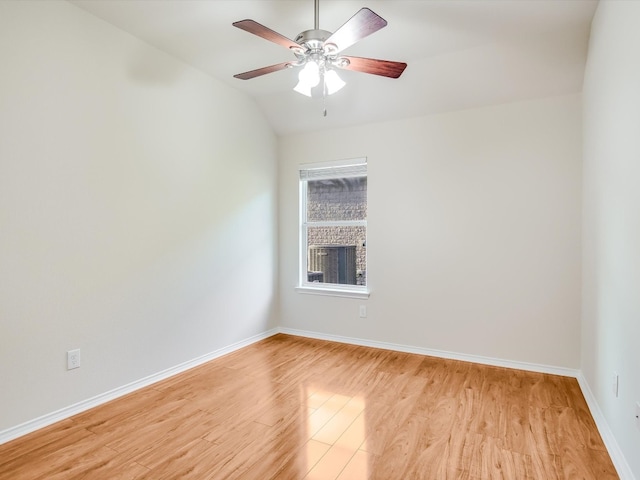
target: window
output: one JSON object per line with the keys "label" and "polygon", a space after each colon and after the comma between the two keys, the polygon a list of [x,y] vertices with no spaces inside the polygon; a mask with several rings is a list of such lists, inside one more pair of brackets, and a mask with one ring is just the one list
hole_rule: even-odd
{"label": "window", "polygon": [[367,271],[366,248],[367,213],[367,171],[366,158],[321,164],[305,165],[300,166],[300,286],[303,291],[352,296],[367,296]]}

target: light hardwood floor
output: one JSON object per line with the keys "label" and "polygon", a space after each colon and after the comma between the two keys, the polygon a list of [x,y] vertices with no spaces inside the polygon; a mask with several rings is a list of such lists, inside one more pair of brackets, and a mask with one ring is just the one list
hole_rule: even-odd
{"label": "light hardwood floor", "polygon": [[154,479],[323,479],[378,479],[387,480],[436,479],[537,479],[542,480],[565,479],[605,480],[618,478],[575,379],[282,335],[275,336],[52,426],[0,446],[0,479],[35,479]]}

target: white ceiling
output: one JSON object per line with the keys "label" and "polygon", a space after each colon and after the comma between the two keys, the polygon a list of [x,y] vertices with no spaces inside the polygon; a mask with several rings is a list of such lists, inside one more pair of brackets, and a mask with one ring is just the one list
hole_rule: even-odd
{"label": "white ceiling", "polygon": [[362,7],[369,7],[389,22],[386,27],[349,48],[344,54],[406,62],[409,66],[398,80],[349,71],[338,71],[348,86],[327,99],[327,118],[322,115],[322,101],[309,99],[291,90],[297,81],[297,70],[291,69],[248,80],[234,79],[234,74],[294,59],[289,50],[231,26],[234,21],[250,18],[291,39],[302,31],[314,28],[314,0],[71,0],[74,4],[89,12],[253,97],[276,132],[280,135],[375,122],[581,91],[591,22],[598,0],[432,0],[412,1],[390,0],[320,0],[320,29],[335,31]]}

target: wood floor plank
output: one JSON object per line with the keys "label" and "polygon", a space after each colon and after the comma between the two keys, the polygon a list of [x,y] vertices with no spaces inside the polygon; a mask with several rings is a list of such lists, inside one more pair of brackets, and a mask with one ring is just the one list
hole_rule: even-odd
{"label": "wood floor plank", "polygon": [[356,451],[351,449],[333,445],[322,457],[307,474],[304,478],[304,480],[317,480],[336,479],[355,455]]}
{"label": "wood floor plank", "polygon": [[[256,444],[252,450],[245,453],[246,460],[242,466],[236,470],[235,474],[229,477],[230,479],[255,480],[262,480],[279,479],[283,477],[283,472],[292,472],[288,469],[295,465],[291,461],[294,456],[300,454],[301,449],[307,444],[309,434],[306,425],[306,418],[292,415],[290,421],[276,426]],[[303,475],[292,477],[300,479]]]}
{"label": "wood floor plank", "polygon": [[122,458],[127,458],[147,466],[139,458],[152,455],[158,451],[161,458],[169,445],[181,445],[202,438],[212,429],[216,422],[212,415],[199,410],[185,412],[175,412],[176,416],[160,424],[156,423],[143,426],[132,435],[125,435],[107,443],[108,447],[122,454]]}
{"label": "wood floor plank", "polygon": [[181,479],[206,480],[215,478],[214,473],[220,466],[219,446],[201,439],[197,439],[186,444],[180,445],[176,445],[176,448],[165,452],[163,460],[145,473],[141,478],[143,480],[156,480]]}
{"label": "wood floor plank", "polygon": [[416,463],[417,457],[423,449],[430,447],[425,440],[425,433],[429,428],[429,422],[426,418],[415,415],[411,415],[397,428],[385,443],[384,448],[380,454],[377,462],[374,466],[375,473],[374,478],[410,478],[410,472],[412,468]]}
{"label": "wood floor plank", "polygon": [[115,480],[187,479],[294,480],[311,479],[368,480],[481,480],[495,479],[522,480],[610,480],[618,477],[576,379],[279,334],[46,428],[0,446],[0,480]]}
{"label": "wood floor plank", "polygon": [[335,441],[335,445],[356,450],[366,450],[367,427],[366,414],[363,410]]}
{"label": "wood floor plank", "polygon": [[527,433],[530,429],[529,416],[529,410],[526,404],[516,403],[509,401],[504,407],[503,411],[504,415],[504,419],[501,425],[499,436],[503,448],[512,452],[522,454],[526,454],[529,448]]}
{"label": "wood floor plank", "polygon": [[370,477],[370,466],[369,455],[365,452],[361,450],[358,450],[351,459],[342,471],[337,478],[337,480],[368,480]]}
{"label": "wood floor plank", "polygon": [[77,458],[73,463],[66,461],[64,466],[56,471],[50,463],[46,472],[42,477],[43,480],[77,480],[90,478],[93,480],[103,479],[108,480],[115,478],[125,478],[136,479],[148,473],[148,469],[134,462],[128,462],[124,472],[122,468],[122,459],[117,452],[107,447],[102,447],[92,450]]}
{"label": "wood floor plank", "polygon": [[46,456],[47,454],[67,445],[75,443],[86,437],[94,435],[86,429],[77,425],[74,421],[67,419],[52,425],[44,428],[38,431],[26,435],[13,441],[0,446],[0,474],[5,471],[9,471],[18,464],[24,463],[33,458]]}
{"label": "wood floor plank", "polygon": [[392,439],[398,427],[404,423],[410,416],[417,399],[417,395],[404,397],[391,403],[380,402],[376,400],[369,401],[365,407],[365,418],[367,435],[365,439],[365,444],[360,448],[375,455],[382,455],[386,446]]}
{"label": "wood floor plank", "polygon": [[[324,426],[313,435],[311,439],[332,445],[336,443],[339,438],[343,435],[355,420],[363,411],[365,407],[363,399],[356,397],[351,397],[347,403],[339,410],[333,416]],[[358,444],[355,449],[360,448]]]}
{"label": "wood floor plank", "polygon": [[177,418],[181,417],[190,410],[187,399],[174,399],[164,402],[161,397],[154,399],[153,403],[147,404],[147,410],[133,413],[129,418],[125,415],[119,415],[113,419],[107,419],[102,421],[98,424],[93,424],[86,428],[99,436],[101,441],[106,445],[120,441],[127,441],[127,439],[137,439],[139,434],[146,432],[161,432],[172,427],[175,423]]}
{"label": "wood floor plank", "polygon": [[48,474],[54,467],[52,459],[58,458],[66,452],[77,450],[82,447],[91,446],[96,435],[86,429],[76,425],[70,420],[65,420],[57,424],[46,428],[41,432],[35,432],[6,444],[0,446],[0,479],[33,478]]}
{"label": "wood floor plank", "polygon": [[305,477],[314,467],[318,462],[328,451],[331,447],[331,445],[313,440],[309,440],[298,452],[293,455],[274,477],[280,480],[297,480]]}
{"label": "wood floor plank", "polygon": [[[94,466],[117,456],[118,453],[101,445],[93,440],[95,435],[91,437],[85,437],[84,441],[71,443],[62,448],[34,460],[35,465],[30,465],[26,471],[29,472],[29,477],[35,480],[47,480],[51,478],[55,479],[70,478],[76,477],[86,470],[90,470]],[[25,474],[23,473],[13,478],[20,478]],[[89,438],[93,439],[90,441],[85,441]]]}
{"label": "wood floor plank", "polygon": [[116,425],[124,421],[129,422],[138,416],[149,412],[149,405],[156,404],[156,402],[161,402],[164,397],[162,393],[152,388],[144,388],[140,390],[113,401],[107,403],[81,413],[73,417],[73,422],[95,433],[100,433],[111,429],[112,425]]}
{"label": "wood floor plank", "polygon": [[567,394],[571,397],[571,407],[573,408],[577,418],[579,428],[588,446],[592,450],[598,450],[606,453],[606,450],[603,441],[598,431],[593,418],[590,413],[589,408],[583,395],[579,388],[572,385]]}

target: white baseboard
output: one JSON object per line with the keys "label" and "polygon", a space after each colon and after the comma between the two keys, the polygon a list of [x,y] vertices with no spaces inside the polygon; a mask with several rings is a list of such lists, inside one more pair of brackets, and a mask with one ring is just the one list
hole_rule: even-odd
{"label": "white baseboard", "polygon": [[308,331],[280,327],[279,332],[281,333],[317,339],[370,347],[436,357],[448,359],[465,361],[487,365],[544,373],[577,378],[580,370],[574,369],[523,362],[506,360],[489,357],[457,353],[439,350],[404,345],[356,338],[339,336]]}
{"label": "white baseboard", "polygon": [[278,328],[270,330],[196,358],[178,365],[93,397],[53,412],[0,432],[0,445],[7,442],[62,420],[120,397],[127,394],[195,367],[222,356],[274,335],[279,332]]}
{"label": "white baseboard", "polygon": [[355,338],[339,336],[315,332],[280,327],[280,333],[317,339],[403,352],[471,362],[482,364],[571,377],[576,378],[582,391],[600,434],[621,480],[636,480],[608,424],[605,419],[589,386],[580,370],[515,361],[510,361],[488,357],[463,354],[437,350]]}
{"label": "white baseboard", "polygon": [[596,425],[621,480],[636,480],[634,475],[612,432],[584,375],[580,372],[577,378],[579,384]]}

